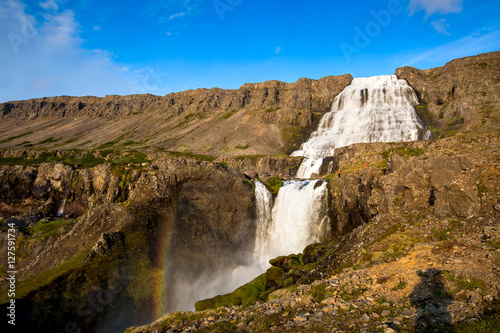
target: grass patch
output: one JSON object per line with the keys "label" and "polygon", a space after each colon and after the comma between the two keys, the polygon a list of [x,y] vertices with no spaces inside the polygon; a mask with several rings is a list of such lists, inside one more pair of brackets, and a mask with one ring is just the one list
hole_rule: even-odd
{"label": "grass patch", "polygon": [[264,293],[266,281],[264,273],[248,283],[238,288],[234,292],[225,295],[221,295],[208,299],[199,301],[195,303],[196,312],[208,309],[213,309],[224,306],[227,307],[242,305],[241,306],[247,307],[254,304],[258,301],[265,301],[260,296]]}
{"label": "grass patch", "polygon": [[[49,284],[57,278],[58,278],[72,270],[80,267],[84,265],[83,260],[90,251],[90,250],[83,251],[76,256],[66,261],[57,267],[53,269],[45,271],[33,277],[31,277],[26,280],[19,282],[16,287],[16,300],[24,297],[30,292],[38,289],[44,286]],[[0,297],[0,303],[4,303],[8,301],[7,289],[2,291]]]}
{"label": "grass patch", "polygon": [[476,184],[478,191],[478,197],[480,198],[484,197],[485,193],[489,192],[488,191],[488,190],[485,185],[484,185],[481,183],[476,183]]}
{"label": "grass patch", "polygon": [[60,138],[56,138],[50,137],[46,139],[41,141],[38,143],[39,145],[43,144],[52,143],[56,142],[60,140]]}
{"label": "grass patch", "polygon": [[97,148],[99,149],[103,149],[112,147],[117,144],[123,139],[123,135],[114,140],[106,142],[102,144]]}
{"label": "grass patch", "polygon": [[89,140],[82,143],[80,143],[76,146],[82,146],[88,144],[92,142],[92,140]]}
{"label": "grass patch", "polygon": [[239,145],[238,145],[235,147],[236,149],[245,150],[249,148],[250,146],[250,144],[246,144],[245,146]]}
{"label": "grass patch", "polygon": [[419,156],[425,153],[425,150],[416,148],[417,149],[409,148],[402,147],[400,148],[396,148],[395,152],[401,156],[404,157],[414,157]]}
{"label": "grass patch", "polygon": [[234,111],[231,111],[228,113],[222,116],[222,119],[227,119],[229,118],[237,112],[237,110],[232,110]]}
{"label": "grass patch", "polygon": [[29,131],[18,135],[7,138],[0,141],[0,145],[2,143],[6,143],[18,138],[26,136],[33,133],[33,131]]}
{"label": "grass patch", "polygon": [[190,158],[193,159],[197,160],[213,162],[218,158],[215,156],[199,154],[195,154],[190,152],[188,152],[168,151],[169,154],[173,156]]}
{"label": "grass patch", "polygon": [[39,221],[33,229],[33,235],[39,239],[45,240],[53,236],[57,236],[60,234],[60,230],[65,227],[71,225],[75,223],[75,219],[60,219],[60,220],[41,222],[43,221]]}
{"label": "grass patch", "polygon": [[482,290],[484,289],[484,282],[480,280],[476,279],[469,279],[465,277],[461,276],[457,279],[457,284],[460,289],[466,289],[472,291],[477,289],[478,288]]}

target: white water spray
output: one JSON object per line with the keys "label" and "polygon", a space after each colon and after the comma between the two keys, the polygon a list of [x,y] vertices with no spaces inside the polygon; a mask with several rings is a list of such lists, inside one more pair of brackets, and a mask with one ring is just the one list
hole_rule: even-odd
{"label": "white water spray", "polygon": [[[269,208],[269,202],[257,205],[258,221],[254,255],[255,262],[263,271],[269,267],[269,260],[276,257],[300,252],[309,244],[321,241],[330,231],[330,222],[327,216],[327,183],[319,180],[312,181],[287,181],[280,190],[271,212]],[[270,198],[272,194],[261,184],[256,181],[256,198]],[[264,200],[257,199],[258,203]]]}
{"label": "white water spray", "polygon": [[418,104],[418,99],[414,91],[405,80],[398,79],[395,75],[364,78],[356,78],[335,98],[330,112],[326,113],[321,120],[317,131],[312,133],[308,141],[303,144],[300,150],[293,152],[291,156],[302,156],[306,157],[298,171],[297,178],[310,178],[313,173],[319,173],[323,157],[333,156],[335,148],[347,146],[354,143],[373,142],[398,142],[418,140],[421,131],[423,126],[415,112],[414,106]]}
{"label": "white water spray", "polygon": [[69,178],[67,182],[63,196],[63,199],[58,209],[57,213],[57,217],[61,217],[63,215],[67,199],[68,196],[71,189],[71,184],[73,171],[72,169],[69,175]]}

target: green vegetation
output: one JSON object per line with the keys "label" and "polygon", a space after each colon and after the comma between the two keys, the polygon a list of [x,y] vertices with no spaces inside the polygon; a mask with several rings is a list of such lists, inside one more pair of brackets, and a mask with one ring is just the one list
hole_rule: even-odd
{"label": "green vegetation", "polygon": [[283,182],[280,178],[274,177],[272,177],[268,179],[266,183],[265,183],[270,191],[273,195],[277,195],[279,191],[279,189],[283,186]]}
{"label": "green vegetation", "polygon": [[402,147],[398,147],[400,148],[396,148],[395,152],[401,156],[406,157],[412,157],[419,156],[425,153],[425,150],[417,148],[412,148]]}
{"label": "green vegetation", "polygon": [[268,113],[274,112],[278,110],[276,109],[275,109],[269,108],[271,109],[266,109],[265,112]]}
{"label": "green vegetation", "polygon": [[33,235],[41,240],[45,240],[51,237],[60,235],[61,229],[67,226],[73,225],[77,221],[74,219],[59,219],[61,220],[49,221],[39,221],[33,229]]}
{"label": "green vegetation", "polygon": [[481,183],[476,183],[477,188],[478,190],[478,194],[479,198],[480,198],[484,197],[485,193],[489,192],[488,191],[488,190],[485,185],[484,185]]}
{"label": "green vegetation", "polygon": [[190,158],[193,159],[212,162],[216,160],[218,158],[215,156],[199,154],[195,154],[190,152],[168,151],[168,152],[169,154],[173,156]]}
{"label": "green vegetation", "polygon": [[483,289],[484,289],[484,282],[480,280],[476,279],[469,279],[465,277],[461,276],[459,278],[458,276],[457,284],[459,288],[463,290],[464,289],[470,290],[472,291],[478,289],[476,288]]}
{"label": "green vegetation", "polygon": [[222,119],[227,119],[229,118],[237,112],[239,110],[233,110],[222,116]]}
{"label": "green vegetation", "polygon": [[248,149],[251,145],[247,143],[245,146],[239,145],[238,144],[235,148],[237,149],[244,150]]}
{"label": "green vegetation", "polygon": [[106,142],[102,144],[98,147],[98,149],[102,149],[112,147],[117,144],[123,139],[123,135],[114,140]]}
{"label": "green vegetation", "polygon": [[13,136],[0,141],[0,145],[2,143],[6,143],[18,138],[25,136],[26,136],[33,133],[33,131],[29,131],[24,133],[23,133],[16,136]]}
{"label": "green vegetation", "polygon": [[195,307],[197,311],[200,311],[208,309],[213,309],[224,306],[226,307],[237,306],[241,305],[246,307],[254,304],[258,301],[266,301],[260,296],[264,293],[266,281],[264,274],[262,274],[250,282],[240,287],[233,292],[229,294],[217,296],[213,298],[196,302]]}
{"label": "green vegetation", "polygon": [[60,138],[56,138],[50,137],[46,139],[41,141],[38,143],[39,145],[43,144],[52,143],[56,142],[60,140]]}
{"label": "green vegetation", "polygon": [[82,146],[88,144],[92,142],[92,140],[89,140],[82,143],[80,143],[76,146]]}
{"label": "green vegetation", "polygon": [[328,297],[331,296],[326,289],[326,285],[325,284],[321,284],[319,285],[313,286],[310,291],[311,296],[314,298],[317,303],[320,303]]}
{"label": "green vegetation", "polygon": [[432,114],[428,111],[428,109],[426,105],[417,105],[416,107],[415,105],[415,110],[418,116],[426,126],[431,125],[435,122],[434,121]]}
{"label": "green vegetation", "polygon": [[[20,299],[26,296],[30,292],[48,284],[70,271],[83,266],[84,265],[83,260],[90,250],[82,251],[82,252],[73,258],[66,261],[60,265],[50,270],[43,271],[43,272],[18,283],[16,287],[16,298]],[[7,293],[8,289],[5,289],[0,295],[0,303],[8,302]]]}
{"label": "green vegetation", "polygon": [[282,138],[286,146],[286,150],[290,152],[294,150],[296,146],[305,141],[307,135],[307,131],[304,127],[297,125],[292,125],[292,126],[281,128],[281,134]]}
{"label": "green vegetation", "polygon": [[[25,154],[20,157],[0,157],[0,165],[14,165],[35,166],[42,163],[59,162],[69,165],[78,165],[79,168],[91,168],[104,163],[108,162],[115,166],[119,166],[131,164],[139,165],[148,161],[145,153],[133,151],[126,153],[112,161],[102,157],[97,157],[95,153],[91,152],[87,152],[83,156],[79,150],[67,151],[63,156],[57,156],[57,152],[42,152],[38,157],[34,158],[29,157]],[[104,156],[111,154],[113,151],[105,151]]]}

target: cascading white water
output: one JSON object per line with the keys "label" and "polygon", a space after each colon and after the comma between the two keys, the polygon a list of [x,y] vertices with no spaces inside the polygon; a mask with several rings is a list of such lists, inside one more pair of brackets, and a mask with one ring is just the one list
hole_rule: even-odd
{"label": "cascading white water", "polygon": [[264,270],[269,267],[269,260],[276,257],[302,251],[309,244],[321,241],[330,231],[330,222],[327,216],[327,205],[326,201],[327,191],[327,183],[319,180],[312,181],[287,181],[280,190],[271,212],[269,208],[269,201],[263,201],[273,197],[262,184],[256,181],[256,196],[258,204],[258,222],[254,256],[256,263]]}
{"label": "cascading white water", "polygon": [[372,142],[398,142],[418,140],[420,131],[424,129],[413,107],[418,104],[418,99],[414,91],[405,80],[399,79],[394,75],[356,78],[335,98],[330,112],[326,113],[321,120],[317,131],[313,132],[308,141],[303,144],[300,150],[293,152],[292,156],[306,156],[297,174],[297,178],[310,178],[313,173],[319,173],[323,157],[333,156],[335,148],[342,147],[355,143]]}
{"label": "cascading white water", "polygon": [[66,204],[67,198],[71,189],[71,184],[73,172],[73,170],[72,169],[69,175],[69,178],[67,182],[63,196],[63,199],[59,207],[56,215],[57,217],[61,217],[63,215]]}
{"label": "cascading white water", "polygon": [[255,187],[256,209],[257,220],[254,255],[254,263],[259,267],[265,269],[268,263],[269,258],[268,257],[269,244],[268,237],[269,230],[272,224],[272,212],[273,200],[272,195],[262,183],[258,181],[255,181]]}

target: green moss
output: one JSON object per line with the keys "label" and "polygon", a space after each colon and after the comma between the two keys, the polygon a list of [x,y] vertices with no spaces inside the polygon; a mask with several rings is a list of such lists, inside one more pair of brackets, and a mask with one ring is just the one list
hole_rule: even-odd
{"label": "green moss", "polygon": [[417,105],[416,107],[415,105],[415,110],[418,116],[426,126],[430,125],[434,123],[434,119],[432,114],[428,111],[428,109],[426,105]]}
{"label": "green moss", "polygon": [[268,188],[273,195],[277,195],[279,191],[279,189],[283,186],[283,182],[282,179],[276,177],[272,177],[267,180],[266,184]]}
{"label": "green moss", "polygon": [[33,234],[37,239],[44,240],[49,238],[53,236],[57,236],[61,234],[61,229],[67,226],[73,225],[77,221],[74,219],[61,219],[59,220],[42,222],[42,221],[38,222],[33,229]]}
{"label": "green moss", "polygon": [[208,309],[214,309],[220,307],[242,306],[247,307],[252,305],[259,301],[265,301],[261,297],[265,290],[265,286],[266,280],[263,273],[262,274],[250,282],[240,287],[233,292],[229,294],[217,296],[213,298],[196,302],[195,307],[197,311],[200,311]]}

